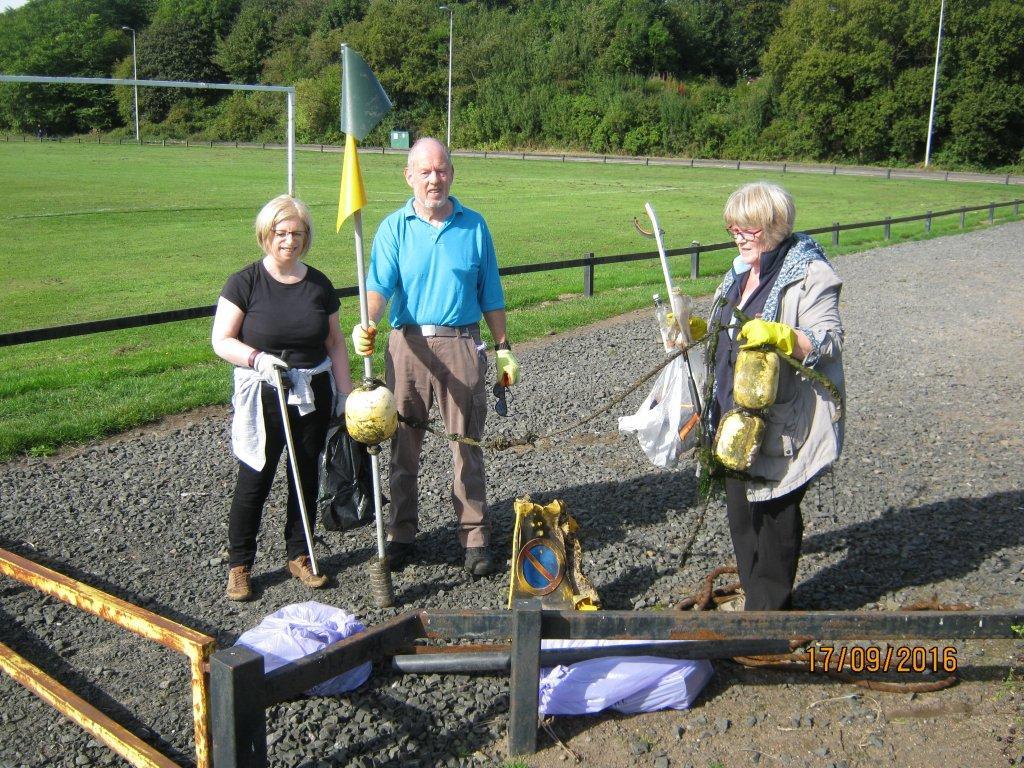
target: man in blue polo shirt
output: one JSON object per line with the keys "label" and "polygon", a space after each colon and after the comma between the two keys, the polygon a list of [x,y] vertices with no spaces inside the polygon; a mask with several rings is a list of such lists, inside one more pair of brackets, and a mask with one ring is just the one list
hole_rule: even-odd
{"label": "man in blue polo shirt", "polygon": [[[507,339],[504,299],[493,242],[483,217],[448,194],[455,173],[446,147],[434,138],[418,139],[409,152],[405,177],[414,194],[403,208],[388,216],[378,228],[373,244],[367,286],[370,327],[354,326],[352,336],[356,353],[368,357],[373,351],[377,322],[390,301],[389,320],[394,332],[389,335],[386,357],[386,384],[394,393],[399,412],[413,422],[426,422],[433,403],[437,403],[446,431],[481,440],[486,412],[486,359],[478,322],[484,317],[495,343],[498,382],[510,387],[519,380],[519,368]],[[452,499],[458,521],[458,538],[465,550],[465,568],[473,576],[483,576],[496,570],[490,551],[490,522],[486,499],[483,454],[479,448],[452,441],[454,472]],[[415,556],[415,537],[418,525],[418,471],[424,431],[401,423],[392,441],[389,483],[392,509],[389,531],[388,556],[393,571],[404,567]]]}

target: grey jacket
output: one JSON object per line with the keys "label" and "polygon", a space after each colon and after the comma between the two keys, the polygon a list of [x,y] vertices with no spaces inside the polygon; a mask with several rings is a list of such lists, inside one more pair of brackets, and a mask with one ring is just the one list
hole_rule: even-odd
{"label": "grey jacket", "polygon": [[[746,483],[748,501],[763,501],[784,495],[807,483],[839,457],[843,440],[843,419],[835,420],[837,409],[831,397],[823,387],[804,378],[791,366],[782,362],[776,403],[767,410],[765,435],[760,450],[749,471],[750,476],[762,479]],[[811,341],[812,350],[803,363],[831,379],[842,396],[845,413],[845,394],[842,355],[844,333],[839,312],[839,299],[842,283],[819,245],[810,237],[797,233],[797,241],[786,255],[777,280],[767,299],[761,317],[766,320],[784,323],[804,332]],[[715,307],[736,279],[736,271],[730,270],[715,295]]]}

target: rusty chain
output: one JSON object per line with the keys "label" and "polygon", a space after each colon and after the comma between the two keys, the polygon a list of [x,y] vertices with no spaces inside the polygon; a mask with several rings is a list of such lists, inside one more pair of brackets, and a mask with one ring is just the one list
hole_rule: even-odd
{"label": "rusty chain", "polygon": [[[721,575],[738,574],[737,566],[721,566],[711,571],[704,579],[700,590],[677,604],[676,610],[713,610],[742,597],[742,590],[739,580],[718,588],[713,585]],[[840,670],[824,670],[820,673],[837,680],[873,691],[904,693],[921,693],[939,691],[955,685],[959,679],[955,673],[934,681],[913,681],[901,682],[864,678],[858,672]],[[810,657],[806,648],[816,643],[813,637],[801,637],[790,640],[791,653],[786,654],[732,657],[734,662],[746,667],[764,670],[811,673]],[[934,598],[904,606],[899,610],[908,611],[935,610],[944,611],[975,610],[975,606],[964,604],[941,604]]]}

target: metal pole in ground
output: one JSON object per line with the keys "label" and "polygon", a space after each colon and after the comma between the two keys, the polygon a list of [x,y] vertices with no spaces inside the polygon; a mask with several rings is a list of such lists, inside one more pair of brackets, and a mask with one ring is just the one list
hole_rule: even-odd
{"label": "metal pole in ground", "polygon": [[940,7],[940,15],[936,46],[936,50],[933,77],[928,125],[928,132],[926,142],[926,152],[923,166],[928,167],[930,161],[932,142],[933,129],[936,106],[938,82],[941,54],[942,34],[943,29],[945,0],[941,0]]}
{"label": "metal pole in ground", "polygon": [[[121,30],[131,32],[132,38],[132,58],[133,62],[132,73],[133,80],[138,81],[137,64],[136,35],[136,30],[129,26],[122,26]],[[137,143],[141,143],[140,134],[139,109],[138,98],[138,85],[136,81],[133,87],[134,91],[134,107],[135,137]]]}
{"label": "metal pole in ground", "polygon": [[[377,558],[370,561],[371,588],[375,602],[379,607],[387,607],[394,604],[394,594],[389,564],[386,557],[379,463],[378,453],[370,452],[375,514],[377,553]],[[361,324],[364,329],[369,329],[369,317],[364,262],[361,210],[356,210],[353,214],[353,219]],[[365,380],[370,381],[373,377],[372,357],[363,357]]]}
{"label": "metal pole in ground", "polygon": [[294,195],[294,168],[295,146],[295,90],[293,88],[287,92],[287,134],[286,143],[287,165],[287,186],[289,195]]}

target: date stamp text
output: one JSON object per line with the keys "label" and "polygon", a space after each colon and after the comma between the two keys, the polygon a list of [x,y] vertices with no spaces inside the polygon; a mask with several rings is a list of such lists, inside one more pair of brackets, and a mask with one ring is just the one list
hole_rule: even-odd
{"label": "date stamp text", "polygon": [[885,647],[875,646],[841,646],[817,645],[808,649],[809,672],[898,673],[956,673],[958,664],[956,647],[952,646],[890,645]]}

